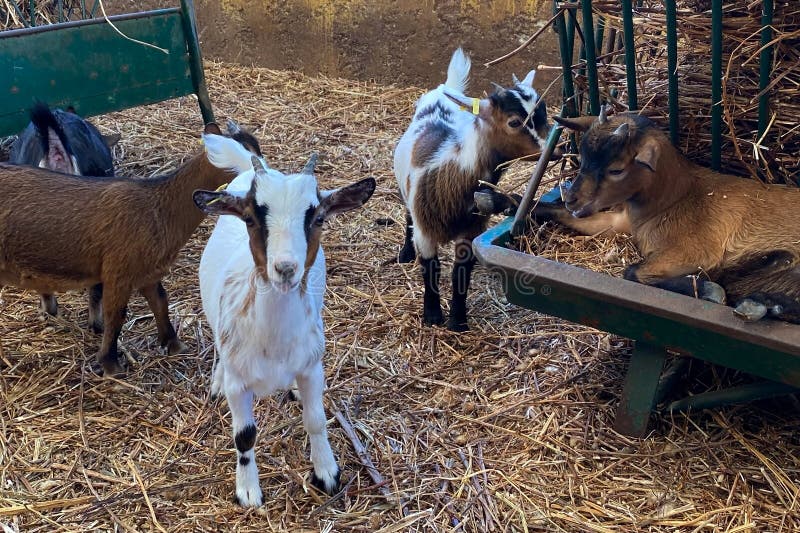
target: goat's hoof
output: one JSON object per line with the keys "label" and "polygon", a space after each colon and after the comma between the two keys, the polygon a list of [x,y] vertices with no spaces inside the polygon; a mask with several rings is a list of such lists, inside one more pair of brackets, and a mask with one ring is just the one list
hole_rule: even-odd
{"label": "goat's hoof", "polygon": [[299,392],[299,390],[293,389],[289,389],[287,392],[287,396],[290,401],[299,402],[301,402],[301,396]]}
{"label": "goat's hoof", "polygon": [[234,497],[237,504],[243,507],[257,508],[263,504],[263,496],[260,487],[256,486],[256,488],[251,490],[239,490],[238,488]]}
{"label": "goat's hoof", "polygon": [[101,374],[105,377],[113,377],[117,378],[125,376],[125,369],[119,362],[116,358],[106,358],[99,361],[99,365],[101,370]]}
{"label": "goat's hoof", "polygon": [[423,315],[423,324],[428,326],[441,325],[444,323],[444,318],[440,310],[438,313],[432,312],[431,313],[425,312]]}
{"label": "goat's hoof", "polygon": [[340,487],[341,470],[337,467],[335,474],[322,476],[326,479],[321,478],[317,475],[316,471],[312,471],[311,484],[321,491],[329,495],[334,495],[339,491]]}
{"label": "goat's hoof", "polygon": [[397,262],[401,264],[414,262],[416,258],[416,253],[414,249],[410,249],[404,248],[399,252]]}
{"label": "goat's hoof", "polygon": [[170,340],[166,343],[166,348],[168,355],[173,355],[181,353],[188,353],[189,347],[179,339],[177,337]]}
{"label": "goat's hoof", "polygon": [[470,330],[466,320],[467,319],[455,319],[452,317],[450,317],[447,324],[447,329],[453,332],[462,332]]}
{"label": "goat's hoof", "polygon": [[708,281],[704,281],[699,295],[701,299],[713,302],[718,304],[725,305],[726,301],[726,296],[725,289],[720,285],[716,283]]}
{"label": "goat's hoof", "polygon": [[767,306],[763,304],[750,299],[744,299],[738,303],[734,311],[735,316],[744,320],[753,322],[761,319],[767,314],[768,310]]}

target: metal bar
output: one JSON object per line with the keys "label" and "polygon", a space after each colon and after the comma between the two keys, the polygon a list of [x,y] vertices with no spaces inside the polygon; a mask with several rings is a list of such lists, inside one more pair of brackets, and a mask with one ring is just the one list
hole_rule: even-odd
{"label": "metal bar", "polygon": [[20,20],[23,24],[26,24],[25,17],[25,16],[21,8],[17,3],[17,0],[11,0],[11,4]]}
{"label": "metal bar", "polygon": [[712,42],[711,53],[711,98],[712,102],[711,113],[711,168],[719,171],[721,160],[722,113],[722,103],[721,82],[722,70],[721,66],[722,58],[722,0],[712,0],[712,19],[711,38]]}
{"label": "metal bar", "polygon": [[554,125],[550,130],[545,148],[542,152],[534,170],[515,214],[511,232],[513,236],[518,236],[524,233],[527,225],[526,220],[536,192],[562,131],[563,127],[559,125]]}
{"label": "metal bar", "polygon": [[714,391],[699,394],[671,402],[665,409],[665,413],[691,410],[699,410],[737,403],[742,403],[794,393],[800,391],[797,387],[772,381],[764,381],[755,383]]}
{"label": "metal bar", "polygon": [[761,23],[762,27],[761,36],[761,46],[766,48],[763,48],[760,54],[760,75],[759,88],[761,95],[759,98],[758,111],[758,136],[760,139],[766,129],[769,119],[769,96],[765,90],[770,80],[773,50],[772,46],[764,47],[772,40],[773,0],[763,0],[762,7],[762,16]]}
{"label": "metal bar", "polygon": [[605,25],[605,20],[601,15],[597,22],[597,29],[595,39],[595,50],[597,54],[598,50],[602,56],[602,48],[604,35]]}
{"label": "metal bar", "polygon": [[30,24],[31,26],[35,26],[35,11],[36,5],[35,0],[30,0],[29,2],[30,16]]}
{"label": "metal bar", "polygon": [[57,18],[59,23],[64,21],[63,4],[63,0],[58,0],[57,3],[57,11],[58,13]]}
{"label": "metal bar", "polygon": [[636,81],[636,63],[634,43],[633,21],[631,0],[622,0],[622,7],[624,38],[626,72],[628,99],[629,110],[634,110],[638,109],[638,101]]}
{"label": "metal bar", "polygon": [[568,41],[568,34],[565,27],[565,16],[562,10],[556,19],[555,23],[559,38],[559,42],[562,70],[562,88],[563,102],[565,107],[564,116],[573,117],[577,115],[577,108],[575,98],[572,70],[571,66],[572,60],[570,43]]}
{"label": "metal bar", "polygon": [[669,113],[669,121],[670,137],[673,144],[677,146],[679,142],[679,123],[678,92],[677,61],[677,33],[676,4],[675,0],[665,0],[666,14],[666,28],[668,71],[668,91]]}
{"label": "metal bar", "polygon": [[205,82],[201,53],[199,45],[195,21],[193,0],[181,0],[181,12],[190,60],[190,68],[195,92],[198,98],[199,105],[203,119],[206,124],[214,121],[213,111]]}
{"label": "metal bar", "polygon": [[686,370],[688,369],[691,359],[690,357],[679,356],[674,358],[671,362],[664,370],[661,375],[657,391],[655,395],[654,405],[657,405],[666,399],[668,395],[679,381],[685,377]]}
{"label": "metal bar", "polygon": [[600,107],[595,47],[593,18],[592,11],[592,0],[581,0],[582,10],[584,42],[584,48],[586,57],[587,79],[590,111],[592,115],[599,115]]}
{"label": "metal bar", "polygon": [[614,429],[623,434],[641,437],[646,433],[650,414],[655,404],[655,399],[659,383],[659,379],[666,357],[666,350],[657,346],[653,346],[640,342],[636,342],[626,375],[622,393],[614,424]]}

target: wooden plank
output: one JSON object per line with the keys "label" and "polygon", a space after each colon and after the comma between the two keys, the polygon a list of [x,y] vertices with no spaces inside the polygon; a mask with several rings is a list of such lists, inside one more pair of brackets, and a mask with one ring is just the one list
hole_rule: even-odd
{"label": "wooden plank", "polygon": [[28,122],[29,107],[38,99],[54,107],[73,106],[81,116],[90,116],[161,101],[194,92],[189,63],[189,57],[180,9],[169,9],[111,18],[124,35],[167,49],[168,53],[125,39],[102,19],[96,19],[0,33],[0,95],[3,101],[0,111],[0,136],[18,133]]}

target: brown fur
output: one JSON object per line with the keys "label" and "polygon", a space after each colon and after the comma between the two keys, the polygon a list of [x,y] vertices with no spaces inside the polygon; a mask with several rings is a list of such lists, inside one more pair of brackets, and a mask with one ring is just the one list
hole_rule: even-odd
{"label": "brown fur", "polygon": [[475,236],[485,228],[489,218],[472,214],[473,196],[478,187],[478,179],[460,170],[456,164],[450,163],[420,177],[417,187],[414,210],[415,216],[414,224],[424,233],[440,244],[448,242],[460,236]]}
{"label": "brown fur", "polygon": [[159,280],[168,270],[180,250],[205,216],[192,202],[192,192],[198,188],[215,188],[231,179],[235,174],[213,167],[203,153],[195,156],[171,175],[146,180],[118,178],[91,179],[65,175],[43,169],[0,164],[0,283],[46,293],[66,291],[103,283],[103,310],[105,329],[98,359],[106,373],[113,375],[121,371],[116,355],[116,339],[121,326],[123,311],[133,290],[142,290],[151,305],[158,325],[160,340],[172,350],[184,348],[176,339],[167,315],[166,296],[157,290]]}
{"label": "brown fur", "polygon": [[[800,300],[800,201],[800,189],[777,185],[765,185],[757,181],[719,173],[691,162],[676,149],[661,130],[625,114],[610,117],[604,125],[594,121],[581,142],[582,157],[580,179],[565,198],[567,207],[553,217],[563,224],[578,230],[600,210],[624,204],[633,237],[645,259],[635,271],[634,280],[650,284],[668,278],[700,272],[708,273],[710,279],[724,284],[731,301],[755,292],[781,293]],[[628,130],[609,159],[603,163],[599,155],[592,161],[585,160],[587,155],[600,154],[608,147],[609,140],[624,122]],[[768,257],[777,252],[784,260],[758,268],[758,257]],[[587,125],[585,121],[558,120],[569,127],[580,129]],[[614,180],[608,169],[622,169],[625,175]],[[571,209],[591,216],[584,219],[569,216]]]}

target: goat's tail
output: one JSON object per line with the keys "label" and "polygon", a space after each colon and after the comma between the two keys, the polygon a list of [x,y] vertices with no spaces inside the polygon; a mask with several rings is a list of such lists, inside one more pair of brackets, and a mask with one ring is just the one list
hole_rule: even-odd
{"label": "goat's tail", "polygon": [[239,174],[252,169],[252,153],[236,140],[225,136],[204,133],[202,136],[206,149],[207,156],[210,163],[219,168],[232,170]]}
{"label": "goat's tail", "polygon": [[31,120],[38,135],[44,156],[44,160],[40,165],[55,171],[73,174],[80,174],[76,158],[72,150],[68,137],[48,105],[42,102],[37,102],[31,110]]}
{"label": "goat's tail", "polygon": [[445,86],[456,90],[463,94],[466,90],[471,66],[471,61],[460,47],[454,51],[448,67],[447,78]]}

